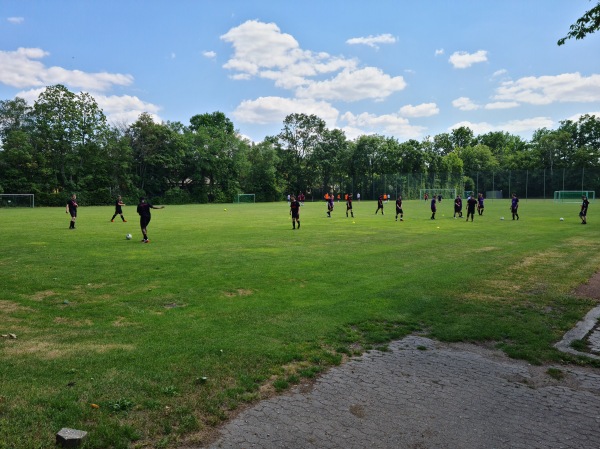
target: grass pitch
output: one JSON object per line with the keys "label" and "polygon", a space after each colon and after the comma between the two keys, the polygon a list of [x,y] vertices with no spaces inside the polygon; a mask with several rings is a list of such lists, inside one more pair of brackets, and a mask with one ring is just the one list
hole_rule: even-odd
{"label": "grass pitch", "polygon": [[487,201],[484,216],[476,215],[473,223],[453,218],[453,202],[445,199],[439,206],[436,220],[430,220],[429,204],[423,201],[405,201],[405,222],[394,221],[394,202],[385,204],[385,216],[375,215],[376,202],[354,202],[355,218],[345,218],[345,203],[336,203],[331,219],[326,217],[326,203],[307,203],[301,209],[301,229],[293,231],[287,203],[170,206],[153,212],[149,230],[150,244],[142,244],[135,207],[123,208],[128,223],[110,222],[113,207],[80,207],[76,230],[67,230],[69,218],[62,208],[0,209],[0,334],[18,337],[0,339],[0,448],[48,448],[61,427],[88,430],[87,448],[170,447],[183,441],[202,442],[210,438],[211,430],[240,405],[264,397],[341,362],[344,358],[372,348],[384,350],[389,341],[417,331],[441,340],[487,342],[514,356],[538,363],[549,361],[587,363],[554,350],[551,345],[596,303],[575,297],[571,291],[600,268],[600,226],[592,203],[588,225],[582,226],[577,216],[579,205],[521,199],[520,220],[512,222],[508,200]]}

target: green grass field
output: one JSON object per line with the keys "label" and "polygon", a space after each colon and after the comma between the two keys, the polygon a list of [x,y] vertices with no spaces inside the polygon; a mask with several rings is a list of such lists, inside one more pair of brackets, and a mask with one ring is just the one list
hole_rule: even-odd
{"label": "green grass field", "polygon": [[18,339],[0,338],[0,449],[52,447],[55,433],[64,426],[89,431],[85,448],[172,447],[183,442],[204,442],[210,437],[211,431],[241,404],[258,400],[370,348],[385,350],[387,342],[417,331],[439,340],[484,342],[531,362],[593,363],[560,353],[551,346],[596,303],[573,296],[572,291],[600,268],[600,223],[593,203],[590,208],[590,225],[580,225],[577,204],[556,204],[551,201],[521,200],[520,221],[511,221],[508,200],[487,201],[485,214],[472,223],[453,219],[452,201],[446,200],[440,205],[436,221],[430,220],[429,205],[423,201],[405,201],[405,222],[394,221],[394,203],[386,203],[385,216],[375,215],[375,202],[354,202],[355,219],[345,217],[345,205],[337,202],[332,218],[326,218],[326,203],[307,203],[301,210],[301,230],[292,231],[287,203],[170,206],[153,212],[149,230],[150,244],[142,244],[135,207],[123,208],[128,223],[110,222],[113,207],[80,207],[76,230],[70,230],[64,208],[0,209],[0,334],[15,334]]}

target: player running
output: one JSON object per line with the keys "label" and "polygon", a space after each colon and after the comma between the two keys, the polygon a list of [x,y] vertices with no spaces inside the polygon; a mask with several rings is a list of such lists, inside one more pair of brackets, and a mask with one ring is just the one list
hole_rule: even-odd
{"label": "player running", "polygon": [[150,243],[147,235],[147,227],[151,219],[151,214],[150,209],[164,209],[164,206],[156,207],[151,204],[146,202],[145,197],[140,197],[140,201],[137,207],[137,212],[140,216],[140,226],[143,236],[142,243]]}
{"label": "player running", "polygon": [[126,206],[125,205],[122,201],[122,197],[119,195],[117,198],[115,205],[115,212],[111,219],[111,222],[114,222],[114,220],[117,215],[121,215],[120,216],[123,222],[127,222],[124,218],[122,210],[122,206]]}
{"label": "player running", "polygon": [[434,220],[437,209],[436,202],[436,196],[434,195],[432,195],[431,204],[431,211],[432,213],[431,220]]}
{"label": "player running", "polygon": [[71,198],[67,201],[66,206],[66,213],[70,214],[71,217],[69,229],[75,229],[75,223],[77,216],[77,211],[78,205],[76,199],[76,194],[72,194]]}
{"label": "player running", "polygon": [[296,222],[300,230],[299,211],[301,204],[294,196],[291,197],[290,208],[290,214],[292,218],[292,223],[294,231],[296,228]]}
{"label": "player running", "polygon": [[515,192],[512,195],[511,205],[510,209],[512,214],[512,218],[514,221],[516,216],[516,220],[519,220],[518,209],[519,204],[519,200]]}
{"label": "player running", "polygon": [[588,198],[584,195],[582,197],[582,201],[581,210],[579,214],[582,224],[587,224],[587,212],[589,204]]}
{"label": "player running", "polygon": [[396,215],[395,220],[398,221],[398,215],[400,215],[400,221],[403,221],[403,214],[402,201],[402,197],[403,196],[399,195],[396,201]]}
{"label": "player running", "polygon": [[346,216],[348,219],[348,211],[350,211],[352,219],[353,217],[354,219],[353,210],[353,206],[352,204],[353,198],[352,194],[348,194],[346,204],[347,207]]}

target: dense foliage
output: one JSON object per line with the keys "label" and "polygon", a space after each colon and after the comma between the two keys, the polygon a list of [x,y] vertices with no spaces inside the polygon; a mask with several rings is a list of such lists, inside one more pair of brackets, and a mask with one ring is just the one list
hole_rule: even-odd
{"label": "dense foliage", "polygon": [[[110,204],[118,194],[131,201],[143,194],[170,204],[217,202],[231,202],[238,193],[255,193],[257,201],[277,201],[289,193],[303,191],[318,199],[323,191],[362,192],[363,198],[370,198],[386,191],[438,187],[456,186],[468,190],[481,190],[483,184],[489,190],[504,182],[511,188],[511,171],[527,171],[527,179],[547,179],[571,177],[569,170],[600,173],[600,118],[584,115],[578,121],[564,120],[557,129],[538,129],[529,141],[505,132],[493,132],[477,136],[466,126],[423,139],[401,142],[394,138],[378,135],[364,135],[349,141],[340,129],[328,129],[324,121],[315,115],[292,114],[285,118],[281,132],[258,143],[251,142],[236,132],[234,125],[221,111],[191,116],[189,126],[178,122],[155,123],[149,114],[143,114],[131,125],[111,126],[92,96],[86,93],[74,94],[62,85],[54,85],[42,92],[32,107],[20,98],[0,102],[0,193],[35,193],[37,205],[62,205],[70,192],[76,192],[82,204]],[[595,189],[600,182],[597,176],[585,178],[585,189]],[[542,196],[540,191],[530,192],[532,196]],[[547,189],[556,188],[557,179]]]}

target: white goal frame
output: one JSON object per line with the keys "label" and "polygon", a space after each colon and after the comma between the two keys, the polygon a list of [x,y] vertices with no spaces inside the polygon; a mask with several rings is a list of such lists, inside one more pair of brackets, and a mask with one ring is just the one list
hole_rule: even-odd
{"label": "white goal frame", "polygon": [[[234,203],[255,203],[255,194],[253,193],[251,194],[237,194],[234,200]],[[239,200],[243,197],[251,198],[251,201],[241,201]]]}
{"label": "white goal frame", "polygon": [[595,191],[581,190],[561,190],[557,191],[554,191],[554,202],[569,203],[580,203],[582,200],[582,196],[585,195],[588,199],[588,201],[593,202],[595,199]]}
{"label": "white goal frame", "polygon": [[426,192],[429,196],[430,200],[434,194],[436,198],[441,194],[442,198],[454,200],[457,195],[457,189],[444,189],[440,188],[438,189],[420,189],[420,194],[419,199],[423,201]]}
{"label": "white goal frame", "polygon": [[[0,194],[0,207],[28,207],[35,208],[35,194],[12,194],[7,193],[3,194]],[[30,199],[27,201],[28,205],[26,206],[20,204],[16,205],[11,204],[14,197],[24,198],[22,197],[27,197]]]}

